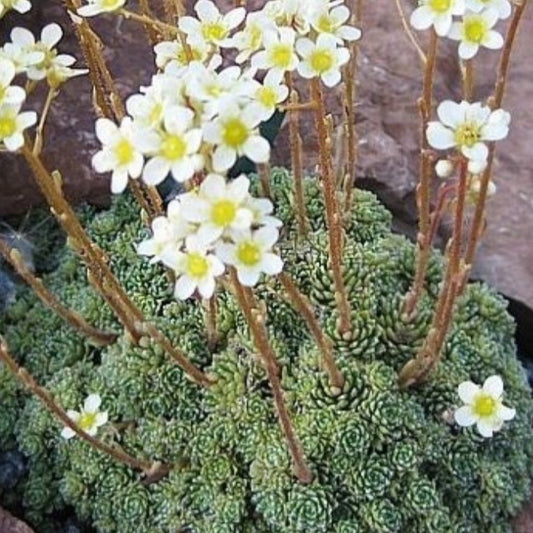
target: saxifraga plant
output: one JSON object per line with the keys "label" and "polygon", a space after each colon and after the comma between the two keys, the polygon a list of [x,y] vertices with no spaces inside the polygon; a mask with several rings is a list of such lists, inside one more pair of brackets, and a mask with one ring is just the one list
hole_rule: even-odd
{"label": "saxifraga plant", "polygon": [[[85,6],[66,0],[94,87],[97,135],[103,146],[92,161],[97,172],[112,172],[112,189],[118,196],[109,212],[74,212],[62,193],[60,172],[47,170],[41,158],[46,117],[64,81],[86,72],[70,69],[74,59],[55,51],[62,32],[56,24],[45,27],[39,42],[19,27],[0,51],[0,140],[6,149],[24,156],[69,241],[57,269],[39,280],[16,249],[0,239],[0,252],[27,284],[0,322],[4,337],[0,338],[0,449],[21,450],[28,459],[28,470],[12,491],[1,494],[5,506],[23,505],[25,517],[41,531],[58,531],[58,512],[71,505],[79,519],[103,532],[436,532],[509,532],[511,520],[528,495],[533,467],[533,401],[513,343],[514,325],[503,300],[483,284],[466,282],[482,231],[494,157],[494,142],[506,137],[511,117],[501,107],[512,47],[526,3],[468,0],[425,0],[412,14],[411,25],[431,32],[428,52],[423,52],[398,3],[404,25],[423,62],[421,177],[418,192],[420,230],[416,245],[390,232],[390,215],[371,194],[354,188],[357,143],[353,107],[361,4],[350,10],[340,2],[269,1],[257,12],[240,5],[223,14],[208,0],[195,3],[196,17],[186,15],[179,1],[164,1],[165,19],[156,19],[147,1],[137,13],[124,8],[125,1],[92,0]],[[101,53],[102,44],[87,18],[107,12],[140,22],[154,45],[158,70],[151,84],[124,104]],[[440,103],[434,122],[432,91],[439,39],[459,39],[465,101]],[[268,167],[270,147],[258,130],[277,110],[286,112],[290,127],[293,172]],[[473,102],[473,58],[480,46],[503,49],[495,90],[487,105]],[[300,113],[314,113],[319,143],[319,175],[303,178]],[[28,91],[44,78],[50,88],[33,139],[23,131],[37,123],[36,113],[20,110],[27,93],[12,82],[21,73],[29,77]],[[347,110],[339,126],[327,112],[322,88],[341,84]],[[453,217],[453,233],[443,257],[431,248],[440,218],[449,210]],[[243,154],[258,165],[258,175],[230,180],[226,175]],[[183,185],[176,197],[165,207],[156,188],[169,175]],[[434,172],[450,181],[440,189],[433,212],[430,189]],[[30,2],[0,1],[0,16],[10,9],[25,12]],[[493,28],[499,18],[512,17],[505,40]],[[344,146],[334,159],[332,134],[340,126]],[[226,50],[237,49],[236,65],[225,66]],[[306,102],[297,74],[310,84]],[[434,168],[436,150],[451,150]],[[16,379],[34,394],[26,398]],[[474,215],[469,229],[465,223],[470,207]]]}

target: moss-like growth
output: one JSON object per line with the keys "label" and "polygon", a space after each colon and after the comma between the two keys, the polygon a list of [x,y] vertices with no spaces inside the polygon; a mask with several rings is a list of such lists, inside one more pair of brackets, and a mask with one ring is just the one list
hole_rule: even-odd
{"label": "moss-like growth", "polygon": [[[164,270],[137,256],[133,244],[147,236],[131,198],[119,198],[112,209],[87,221],[92,235],[110,254],[113,268],[135,301],[195,363],[219,380],[208,390],[194,385],[157,346],[144,337],[136,347],[124,336],[107,349],[95,348],[62,323],[24,290],[0,324],[14,353],[50,388],[65,408],[77,408],[87,394],[98,391],[113,423],[101,428],[104,440],[116,440],[133,455],[167,461],[175,466],[167,478],[146,487],[138,475],[77,440],[63,441],[58,423],[33,399],[24,397],[0,367],[0,449],[19,447],[29,458],[29,472],[19,485],[27,517],[42,531],[54,531],[53,512],[72,505],[80,518],[103,532],[273,533],[510,532],[510,521],[529,493],[529,480],[533,470],[533,403],[513,342],[514,326],[502,299],[482,284],[471,284],[461,302],[441,364],[425,385],[402,392],[397,385],[397,373],[416,352],[426,335],[442,271],[441,257],[433,256],[418,319],[408,323],[401,317],[401,301],[413,277],[414,246],[390,231],[391,217],[372,194],[358,190],[351,220],[347,227],[344,259],[345,279],[353,315],[353,335],[341,338],[337,333],[335,301],[329,269],[322,197],[314,180],[306,183],[307,205],[312,231],[305,239],[298,237],[293,214],[291,180],[284,171],[274,171],[272,181],[277,215],[285,221],[281,247],[287,268],[303,292],[311,298],[326,332],[334,339],[336,359],[347,381],[340,397],[331,396],[325,374],[320,370],[319,353],[302,320],[286,301],[279,282],[268,278],[257,292],[268,305],[268,332],[282,366],[282,381],[294,424],[315,477],[311,485],[299,485],[291,474],[291,463],[275,414],[271,392],[243,318],[232,295],[220,291],[218,322],[221,341],[214,354],[208,351],[201,304],[176,302]],[[467,379],[480,383],[492,373],[503,376],[507,404],[517,409],[517,417],[491,439],[483,439],[472,429],[457,428],[449,415],[458,404],[457,385]],[[45,279],[62,300],[100,327],[118,327],[109,311],[87,285],[82,268],[71,251],[65,249],[59,268]]]}

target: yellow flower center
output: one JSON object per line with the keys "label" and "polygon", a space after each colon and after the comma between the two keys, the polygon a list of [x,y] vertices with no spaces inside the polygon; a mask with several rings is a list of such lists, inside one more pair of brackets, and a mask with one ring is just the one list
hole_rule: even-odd
{"label": "yellow flower center", "polygon": [[464,35],[467,40],[474,43],[481,44],[485,37],[487,32],[487,27],[485,21],[480,17],[475,17],[464,20]]}
{"label": "yellow flower center", "polygon": [[187,65],[192,61],[201,61],[203,57],[202,51],[198,48],[195,48],[189,45],[190,54],[189,58],[189,52],[182,48],[179,49],[175,57],[179,64],[183,65]]}
{"label": "yellow flower center", "polygon": [[102,0],[102,7],[106,8],[107,9],[114,9],[114,8],[118,7],[118,0]]}
{"label": "yellow flower center", "polygon": [[290,45],[284,44],[278,44],[274,45],[270,51],[270,60],[273,66],[284,69],[289,68],[292,56],[292,49]]}
{"label": "yellow flower center", "polygon": [[114,150],[115,154],[117,160],[120,165],[126,165],[132,162],[134,155],[134,150],[132,144],[126,139],[121,139],[116,145]]}
{"label": "yellow flower center", "polygon": [[209,264],[207,259],[203,256],[198,253],[192,253],[188,254],[187,260],[187,264],[186,268],[188,276],[195,278],[202,278],[208,273],[209,269]]}
{"label": "yellow flower center", "polygon": [[452,0],[430,0],[430,7],[431,7],[433,11],[435,11],[439,13],[443,13],[449,10],[451,6]]}
{"label": "yellow flower center", "polygon": [[202,35],[206,41],[214,42],[219,41],[225,38],[228,34],[228,30],[222,23],[218,22],[202,24]]}
{"label": "yellow flower center", "polygon": [[184,157],[186,153],[187,147],[186,143],[183,138],[177,135],[167,135],[163,141],[161,147],[161,153],[165,159],[172,161],[178,160]]}
{"label": "yellow flower center", "polygon": [[13,135],[16,131],[16,122],[14,117],[6,116],[0,118],[0,138],[2,139],[7,138]]}
{"label": "yellow flower center", "polygon": [[238,261],[247,266],[253,266],[257,264],[261,259],[261,251],[258,245],[252,242],[243,242],[238,246],[237,253]]}
{"label": "yellow flower center", "polygon": [[215,225],[223,227],[230,225],[234,220],[237,213],[237,209],[235,205],[232,201],[228,200],[220,200],[212,206],[211,217],[212,220]]}
{"label": "yellow flower center", "polygon": [[319,32],[326,33],[333,33],[336,28],[334,22],[328,13],[323,13],[317,21],[316,27]]}
{"label": "yellow flower center", "polygon": [[465,123],[458,127],[455,133],[455,139],[456,143],[460,146],[464,146],[471,147],[475,145],[479,141],[480,137],[480,128],[478,125],[471,123]]}
{"label": "yellow flower center", "polygon": [[236,118],[228,121],[224,124],[223,137],[224,143],[229,146],[235,148],[242,146],[249,137],[249,131],[245,124],[240,119]]}
{"label": "yellow flower center", "polygon": [[276,106],[277,102],[277,95],[273,88],[267,87],[261,87],[257,92],[256,96],[259,101],[263,105],[268,108],[272,108]]}
{"label": "yellow flower center", "polygon": [[310,63],[313,70],[319,73],[323,73],[329,71],[334,65],[334,58],[332,52],[328,50],[317,50],[312,53],[310,59]]}
{"label": "yellow flower center", "polygon": [[497,408],[497,402],[494,398],[489,395],[483,393],[479,393],[475,399],[473,405],[473,412],[477,415],[481,417],[487,417],[492,416],[495,412]]}
{"label": "yellow flower center", "polygon": [[78,424],[82,430],[87,431],[91,429],[96,423],[96,419],[97,415],[96,413],[92,413],[82,412],[82,413],[78,422]]}

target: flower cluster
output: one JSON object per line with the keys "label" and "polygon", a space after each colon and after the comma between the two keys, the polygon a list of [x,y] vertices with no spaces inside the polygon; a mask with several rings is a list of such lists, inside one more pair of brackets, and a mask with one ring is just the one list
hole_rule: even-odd
{"label": "flower cluster", "polygon": [[[222,14],[211,0],[199,0],[194,7],[196,16],[182,16],[176,30],[182,34],[173,41],[163,41],[154,47],[159,72],[153,76],[151,84],[129,98],[126,103],[128,115],[118,126],[106,119],[97,120],[96,133],[103,147],[93,158],[93,166],[99,172],[112,172],[112,192],[124,192],[129,179],[142,178],[146,184],[157,186],[170,176],[179,183],[193,182],[200,186],[170,202],[167,215],[153,222],[153,237],[139,246],[139,253],[152,256],[177,273],[176,296],[185,300],[197,291],[204,298],[211,297],[215,288],[214,279],[223,273],[226,265],[235,266],[241,283],[250,287],[257,283],[261,273],[278,274],[282,267],[281,259],[270,251],[277,240],[280,222],[271,216],[272,204],[266,199],[253,199],[248,193],[249,181],[243,176],[230,183],[225,176],[241,156],[259,164],[269,162],[270,145],[259,129],[289,97],[287,75],[296,70],[303,78],[319,78],[330,87],[341,81],[341,67],[348,62],[350,55],[344,43],[361,38],[361,31],[347,24],[351,13],[342,3],[323,0],[311,3],[301,0],[268,1],[262,10],[247,13],[241,6]],[[94,0],[77,12],[88,15],[117,10],[124,2],[104,3]],[[236,64],[228,64],[222,57],[227,49],[236,49]],[[256,76],[261,71],[261,82]]]}
{"label": "flower cluster", "polygon": [[[441,37],[446,37],[460,42],[458,51],[461,59],[468,60],[474,57],[481,47],[492,49],[500,49],[503,45],[503,39],[500,33],[493,29],[498,20],[509,18],[512,9],[509,0],[420,0],[420,6],[411,14],[411,24],[415,29],[424,30],[433,27],[435,32]],[[458,21],[453,17],[461,17]]]}
{"label": "flower cluster", "polygon": [[211,298],[215,289],[215,279],[224,273],[226,265],[236,268],[239,281],[246,286],[254,286],[259,280],[261,274],[276,275],[282,270],[283,262],[272,250],[279,237],[278,229],[282,223],[272,215],[273,205],[269,200],[253,198],[249,192],[249,179],[242,175],[230,183],[222,176],[210,173],[199,186],[190,192],[182,194],[168,204],[167,216],[156,218],[152,224],[153,236],[138,246],[138,254],[152,256],[152,262],[161,262],[176,273],[175,297],[186,300],[197,291],[204,298]]}
{"label": "flower cluster", "polygon": [[458,393],[461,401],[465,404],[456,410],[454,416],[456,421],[460,426],[467,427],[476,424],[478,432],[484,437],[492,437],[494,432],[501,430],[505,421],[510,421],[515,417],[516,413],[515,409],[504,406],[502,402],[503,390],[503,382],[500,376],[495,375],[486,379],[482,388],[470,381],[466,381],[460,384],[458,388]]}
{"label": "flower cluster", "polygon": [[0,58],[6,59],[12,62],[17,74],[24,73],[31,81],[40,81],[46,79],[50,87],[56,88],[70,78],[85,74],[89,71],[82,69],[75,69],[71,68],[76,61],[76,57],[66,54],[59,54],[56,48],[64,33],[58,24],[52,23],[44,27],[41,33],[40,40],[36,40],[33,34],[25,28],[17,27],[11,31],[11,41],[4,44],[0,49]]}

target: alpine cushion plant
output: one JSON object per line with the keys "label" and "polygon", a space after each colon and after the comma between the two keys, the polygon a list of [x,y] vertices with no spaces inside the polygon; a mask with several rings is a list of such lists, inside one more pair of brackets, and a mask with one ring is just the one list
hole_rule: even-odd
{"label": "alpine cushion plant", "polygon": [[[480,237],[496,142],[507,137],[511,116],[501,108],[509,54],[525,6],[514,7],[493,97],[487,103],[470,101],[474,91],[469,54],[462,102],[441,101],[433,121],[432,90],[437,40],[480,18],[478,45],[487,46],[497,20],[510,15],[503,2],[424,1],[411,16],[413,27],[431,31],[421,109],[420,235],[415,246],[390,231],[391,216],[369,192],[353,191],[353,156],[334,154],[331,136],[336,126],[327,111],[324,90],[339,85],[344,103],[353,102],[354,52],[361,34],[348,7],[339,1],[270,0],[257,12],[242,6],[223,12],[210,0],[196,2],[193,15],[182,15],[175,2],[165,2],[166,20],[129,10],[128,2],[91,0],[80,7],[67,1],[93,81],[98,119],[94,127],[102,148],[93,155],[94,170],[110,175],[110,189],[116,196],[110,211],[74,211],[63,196],[60,175],[47,169],[41,157],[47,112],[69,77],[79,74],[56,48],[63,33],[56,24],[44,28],[40,41],[19,27],[0,51],[7,72],[0,77],[0,144],[25,158],[68,240],[57,269],[41,280],[26,268],[15,250],[0,240],[0,252],[36,292],[20,288],[18,299],[0,319],[0,449],[23,451],[30,465],[10,495],[0,493],[7,506],[23,500],[25,517],[44,531],[58,531],[58,514],[70,506],[82,522],[101,531],[256,533],[449,532],[504,532],[528,495],[533,468],[533,401],[513,343],[514,327],[501,298],[483,285],[466,282]],[[154,44],[156,71],[150,83],[124,102],[101,54],[101,41],[89,24],[95,15],[120,16],[142,23]],[[279,110],[289,114],[292,172],[268,168],[271,148],[260,127]],[[305,111],[314,115],[319,144],[318,174],[304,179],[298,116]],[[27,130],[37,122],[37,113],[24,110],[27,91],[18,83],[23,75],[34,82],[46,80],[49,90],[34,137]],[[435,225],[448,209],[453,215],[453,236],[443,256],[431,249]],[[244,155],[257,165],[258,175],[230,177],[233,165]],[[177,192],[165,206],[155,186],[167,180],[177,181]],[[449,181],[440,190],[432,213],[429,193],[433,173]],[[470,235],[464,220],[471,207],[474,213]],[[430,150],[444,151],[436,166]],[[348,139],[353,123],[341,127]],[[33,396],[16,387],[17,379]],[[465,60],[464,39],[458,53]]]}

